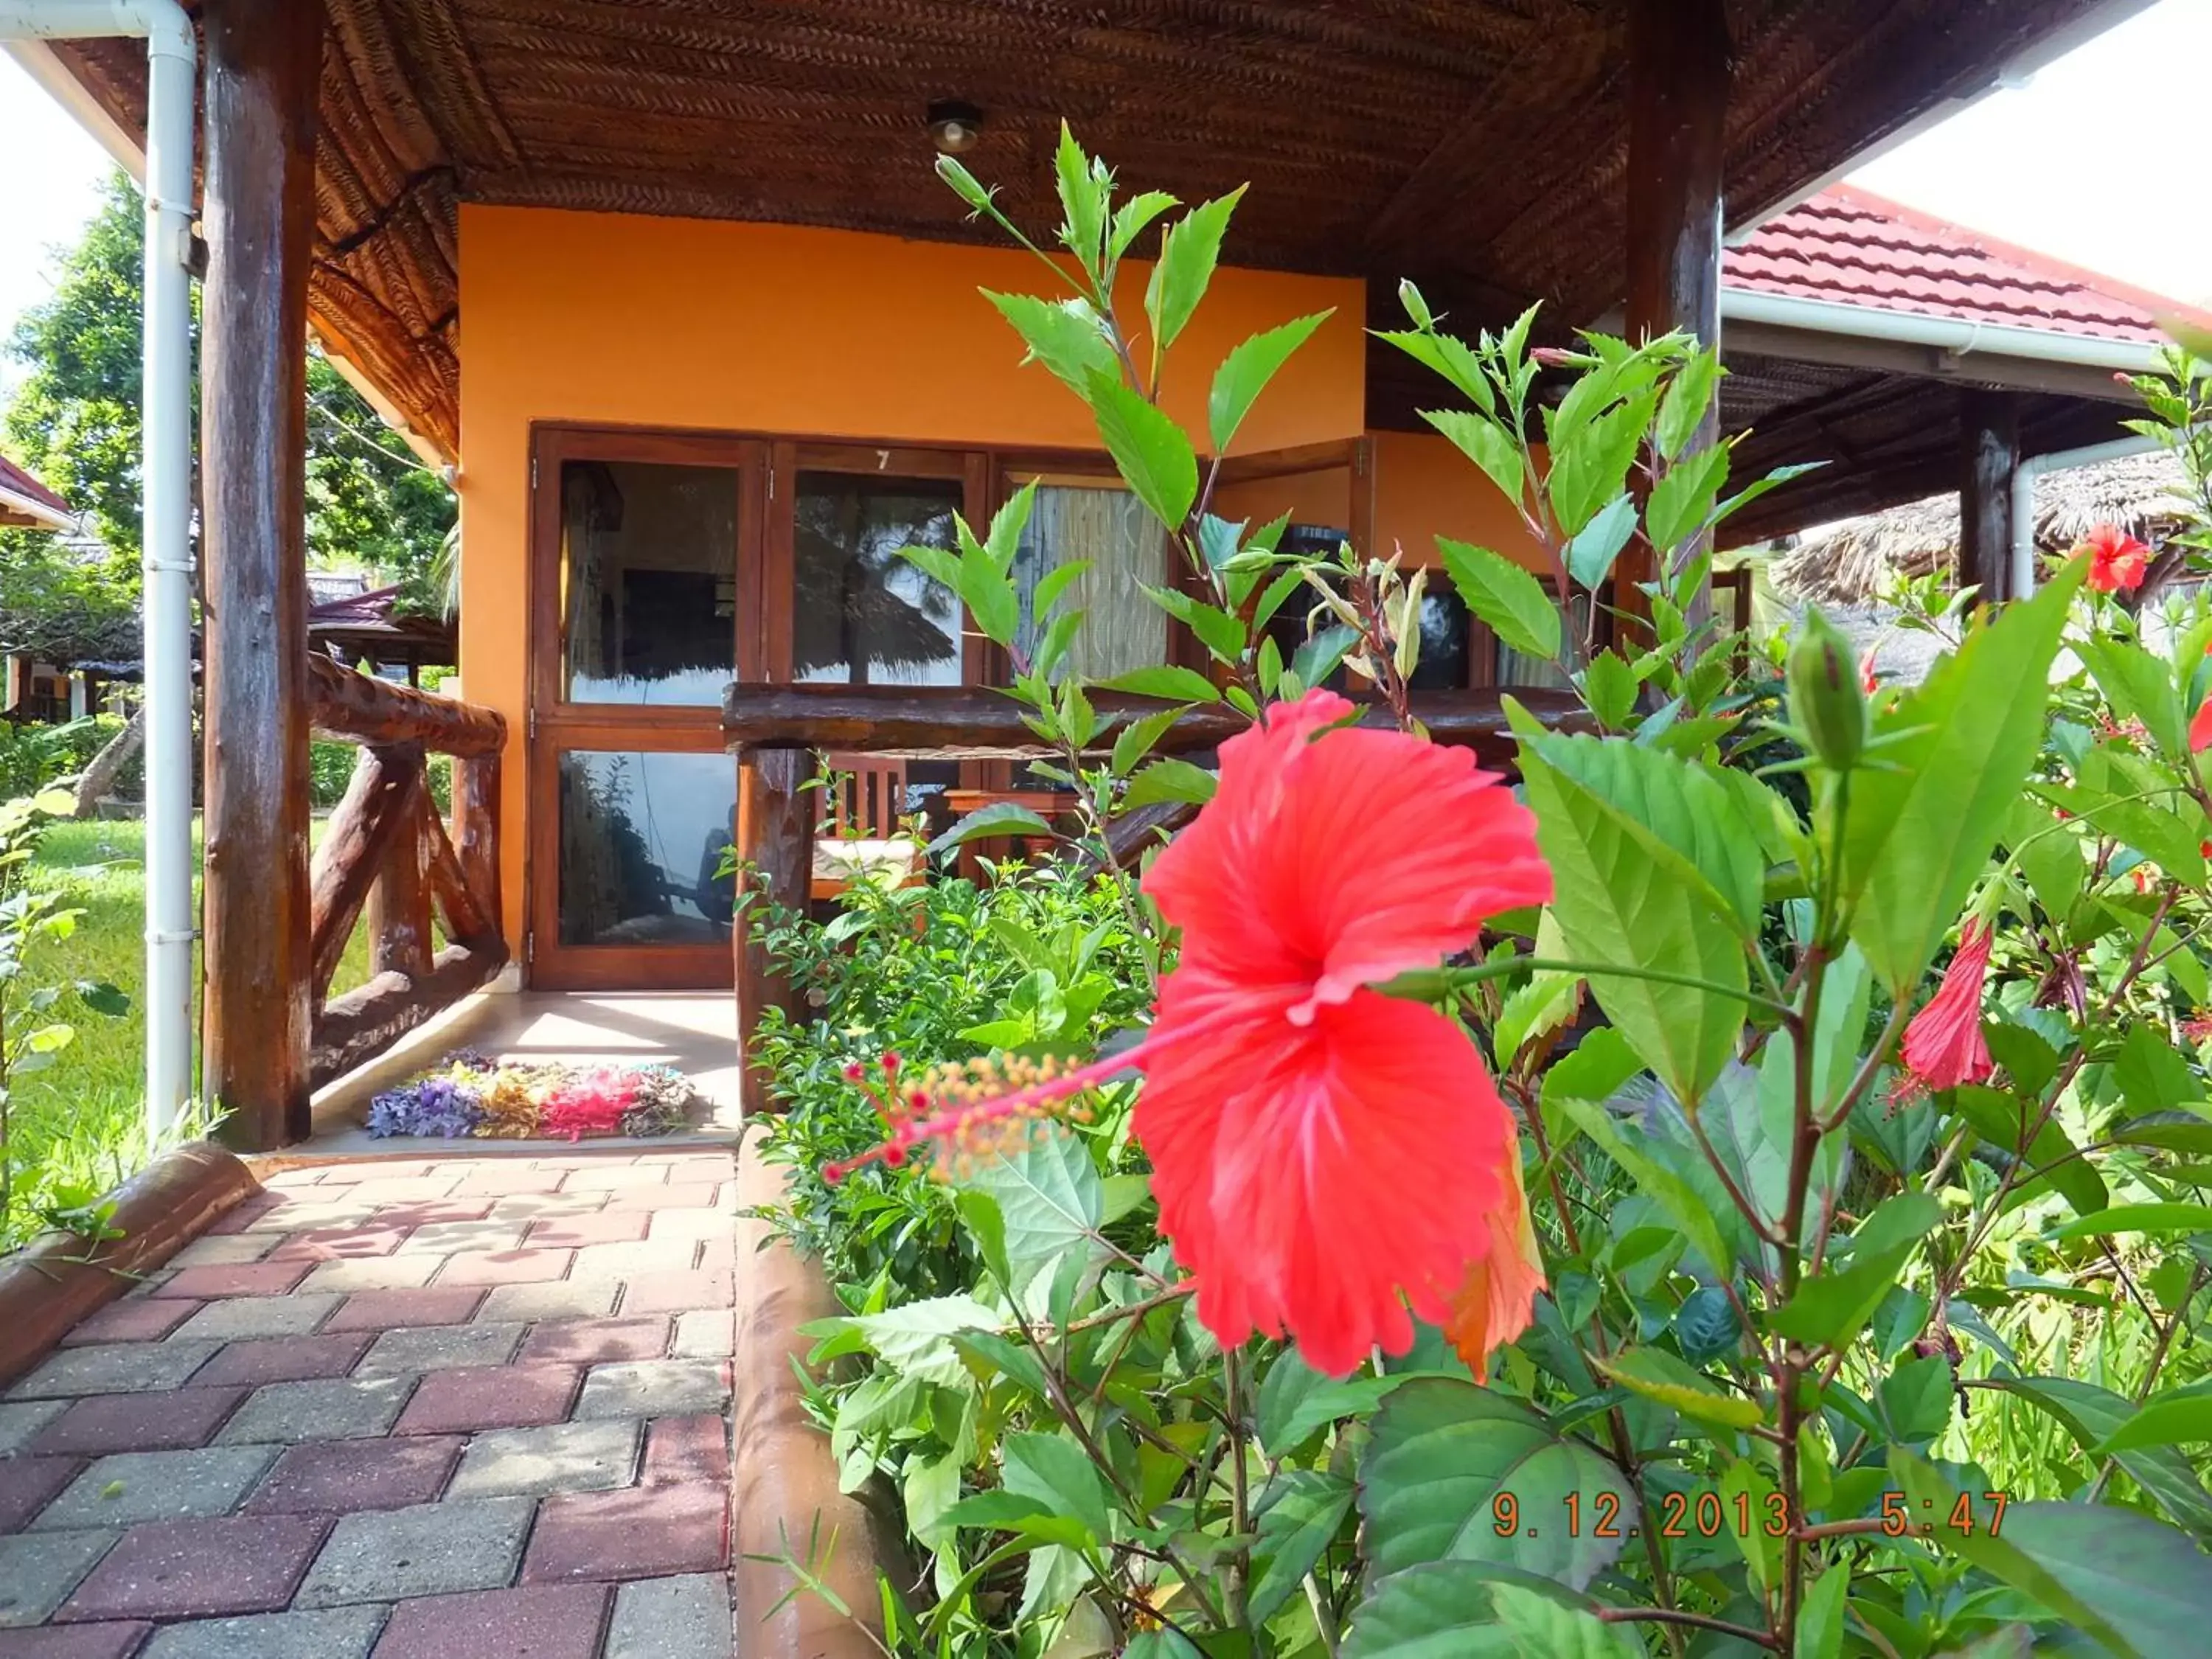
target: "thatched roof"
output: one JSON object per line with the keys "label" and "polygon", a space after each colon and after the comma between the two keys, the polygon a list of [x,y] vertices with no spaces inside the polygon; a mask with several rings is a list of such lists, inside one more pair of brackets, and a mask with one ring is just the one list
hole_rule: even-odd
{"label": "thatched roof", "polygon": [[[1960,520],[1956,494],[1944,494],[1815,531],[1774,562],[1771,577],[1779,593],[1828,605],[1858,605],[1877,597],[1899,578],[1919,578],[1936,570],[1955,570]],[[2178,460],[2159,452],[2041,475],[2035,483],[2035,539],[2039,550],[2057,553],[2072,546],[2097,525],[2115,524],[2155,546],[2179,524],[2185,480]]]}
{"label": "thatched roof", "polygon": [[[309,308],[317,330],[434,444],[458,451],[460,382],[458,207],[466,202],[841,226],[927,239],[1000,240],[933,177],[924,116],[933,100],[972,100],[986,117],[969,164],[1019,223],[1053,223],[1051,149],[1061,117],[1134,182],[1194,202],[1251,183],[1224,258],[1237,264],[1371,276],[1382,316],[1397,319],[1396,281],[1413,274],[1458,327],[1504,320],[1539,295],[1567,319],[1600,313],[1626,289],[1627,9],[1612,0],[1183,1],[1109,5],[1048,0],[327,0]],[[1730,0],[1733,70],[1723,173],[1732,220],[1783,199],[2100,9],[2101,0],[1882,0],[1881,4]],[[126,131],[143,131],[146,51],[118,40],[56,43],[56,54]]]}

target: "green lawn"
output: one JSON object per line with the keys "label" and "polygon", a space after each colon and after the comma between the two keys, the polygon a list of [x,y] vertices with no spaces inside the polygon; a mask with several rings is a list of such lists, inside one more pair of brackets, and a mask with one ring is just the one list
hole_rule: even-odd
{"label": "green lawn", "polygon": [[[66,997],[52,1016],[74,1026],[77,1035],[49,1070],[22,1079],[11,1103],[9,1161],[15,1171],[11,1200],[0,1220],[0,1250],[39,1230],[35,1207],[64,1185],[106,1190],[143,1165],[148,1155],[143,1121],[144,826],[137,821],[59,821],[49,826],[33,866],[35,880],[59,884],[82,912],[71,939],[33,955],[29,978],[40,985],[87,980],[112,982],[131,996],[131,1008],[122,1017],[103,1017]],[[368,943],[365,931],[357,927],[333,983],[339,990],[366,978]]]}

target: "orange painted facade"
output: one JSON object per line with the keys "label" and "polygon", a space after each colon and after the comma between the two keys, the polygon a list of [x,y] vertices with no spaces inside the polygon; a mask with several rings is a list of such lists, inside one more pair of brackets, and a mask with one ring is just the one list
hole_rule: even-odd
{"label": "orange painted facade", "polygon": [[[503,884],[509,938],[520,936],[526,814],[526,643],[531,425],[544,421],[983,447],[1100,447],[1086,409],[1040,367],[1023,364],[1019,341],[978,289],[1039,291],[1043,274],[1027,253],[807,228],[468,205],[460,220],[462,449],[459,483],[465,544],[461,647],[464,695],[506,714],[515,734],[506,782]],[[1364,293],[1360,281],[1224,268],[1176,350],[1164,401],[1188,430],[1202,434],[1212,371],[1231,347],[1252,333],[1325,307],[1335,313],[1283,371],[1251,412],[1233,448],[1237,453],[1352,440],[1364,431]],[[1510,515],[1472,465],[1433,436],[1375,434],[1374,514],[1381,544],[1432,559],[1434,531],[1510,547]],[[1260,520],[1291,505],[1302,519],[1350,522],[1349,468],[1293,481],[1256,481],[1222,507]],[[1127,314],[1139,315],[1144,270],[1130,269]]]}
{"label": "orange painted facade", "polygon": [[1394,547],[1402,547],[1407,565],[1440,563],[1434,538],[1440,534],[1491,549],[1533,568],[1539,568],[1539,551],[1513,507],[1464,454],[1437,434],[1379,431],[1369,434],[1373,447],[1375,552],[1386,556]]}

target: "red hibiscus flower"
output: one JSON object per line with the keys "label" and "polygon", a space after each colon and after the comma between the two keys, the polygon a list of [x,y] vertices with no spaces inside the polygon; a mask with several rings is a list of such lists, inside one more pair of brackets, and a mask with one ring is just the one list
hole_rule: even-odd
{"label": "red hibiscus flower", "polygon": [[1205,813],[1159,857],[1145,889],[1183,934],[1179,967],[1163,983],[1157,1036],[1205,1023],[1206,1040],[1171,1044],[1149,1066],[1133,1127],[1152,1160],[1163,1230],[1199,1281],[1199,1316],[1226,1344],[1289,1332],[1316,1369],[1342,1374],[1377,1346],[1402,1352],[1413,1337],[1409,1310],[1441,1323],[1470,1267],[1487,1256],[1518,1159],[1514,1127],[1464,1030],[1436,1010],[1365,988],[1474,945],[1487,917],[1551,898],[1552,877],[1535,845],[1533,817],[1465,752],[1376,730],[1322,731],[1352,712],[1344,698],[1317,691],[1223,747],[1220,787]]}
{"label": "red hibiscus flower", "polygon": [[1489,1252],[1470,1267],[1443,1326],[1444,1334],[1480,1382],[1487,1382],[1489,1357],[1495,1348],[1527,1328],[1533,1320],[1534,1296],[1545,1286],[1537,1244],[1528,1218],[1518,1157],[1510,1158],[1508,1203],[1490,1213],[1491,1238]]}
{"label": "red hibiscus flower", "polygon": [[1962,930],[1960,945],[1933,999],[1910,1021],[1904,1037],[1903,1054],[1906,1066],[1915,1079],[1932,1091],[1984,1081],[1995,1069],[1982,1034],[1980,1022],[1981,994],[1993,941],[1993,931],[1988,926],[1969,921]]}
{"label": "red hibiscus flower", "polygon": [[[1152,1162],[1163,1231],[1197,1282],[1198,1316],[1225,1345],[1288,1334],[1316,1370],[1343,1375],[1377,1347],[1401,1353],[1412,1344],[1413,1316],[1443,1324],[1470,1275],[1510,1238],[1519,1253],[1516,1128],[1465,1030],[1435,1009],[1369,988],[1474,945],[1486,918],[1551,898],[1552,876],[1535,844],[1533,817],[1465,752],[1382,730],[1329,730],[1354,711],[1344,698],[1317,690],[1223,745],[1216,797],[1155,862],[1143,885],[1182,938],[1178,967],[1164,979],[1153,1026],[1138,1048],[1063,1075],[1000,1065],[1000,1093],[966,1082],[933,1118],[939,1091],[917,1088],[882,1156],[895,1161],[918,1141],[988,1146],[995,1127],[1134,1065],[1146,1077],[1133,1125]],[[1524,1328],[1534,1285],[1524,1262],[1496,1265],[1497,1315],[1484,1328],[1490,1346]]]}
{"label": "red hibiscus flower", "polygon": [[2212,696],[2208,696],[2192,718],[2188,734],[2188,740],[2191,752],[2200,752],[2212,746]]}
{"label": "red hibiscus flower", "polygon": [[1878,690],[1880,684],[1876,670],[1877,650],[1870,647],[1862,656],[1859,665],[1862,689],[1867,695],[1871,696]]}
{"label": "red hibiscus flower", "polygon": [[2091,560],[2086,584],[2094,590],[2106,592],[2135,590],[2142,581],[2151,553],[2148,546],[2117,526],[2108,524],[2098,526],[2071,550],[2076,556],[2086,553]]}

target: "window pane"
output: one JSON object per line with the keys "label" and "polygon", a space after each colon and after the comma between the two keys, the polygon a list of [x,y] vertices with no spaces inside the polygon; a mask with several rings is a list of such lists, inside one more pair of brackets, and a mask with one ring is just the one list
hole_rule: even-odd
{"label": "window pane", "polygon": [[[1535,689],[1570,689],[1573,684],[1553,662],[1513,651],[1500,642],[1496,645],[1495,683],[1499,686]],[[1572,636],[1580,638],[1589,624],[1590,596],[1578,592],[1563,616],[1563,628]]]}
{"label": "window pane", "polygon": [[570,460],[561,466],[565,699],[575,702],[714,706],[734,674],[735,605],[739,476],[735,470],[622,461]]}
{"label": "window pane", "polygon": [[793,678],[799,682],[952,686],[962,683],[961,613],[956,596],[898,554],[906,546],[955,549],[954,515],[963,504],[963,489],[957,481],[886,478],[830,472],[801,472],[796,483],[793,629]]}
{"label": "window pane", "polygon": [[734,837],[737,768],[727,755],[571,750],[559,756],[559,937],[563,945],[610,945],[715,942],[730,936],[735,881],[715,874],[723,850]]}
{"label": "window pane", "polygon": [[[1421,641],[1417,665],[1409,681],[1410,689],[1419,690],[1463,689],[1468,684],[1469,617],[1466,605],[1455,592],[1431,586],[1424,589],[1419,622]],[[1431,583],[1449,580],[1440,572],[1431,572]]]}
{"label": "window pane", "polygon": [[1033,605],[1036,586],[1049,571],[1075,561],[1089,563],[1057,602],[1060,611],[1084,611],[1085,617],[1065,664],[1066,672],[1097,680],[1168,662],[1167,616],[1140,591],[1139,582],[1161,585],[1164,576],[1165,540],[1157,522],[1132,493],[1119,488],[1043,484],[1037,489],[1030,520],[1018,547],[1012,573],[1022,614],[1015,641],[1024,655],[1033,653],[1044,631]]}
{"label": "window pane", "polygon": [[[1274,640],[1282,661],[1289,666],[1310,635],[1317,636],[1340,624],[1334,615],[1325,611],[1314,614],[1323,601],[1309,580],[1294,586],[1269,619],[1265,632]],[[1333,560],[1346,538],[1344,532],[1324,526],[1294,524],[1287,526],[1278,544],[1279,551],[1309,559]],[[1320,684],[1340,693],[1348,690],[1352,680],[1348,671],[1340,666]],[[1343,576],[1333,565],[1321,574],[1334,592],[1342,594]]]}

